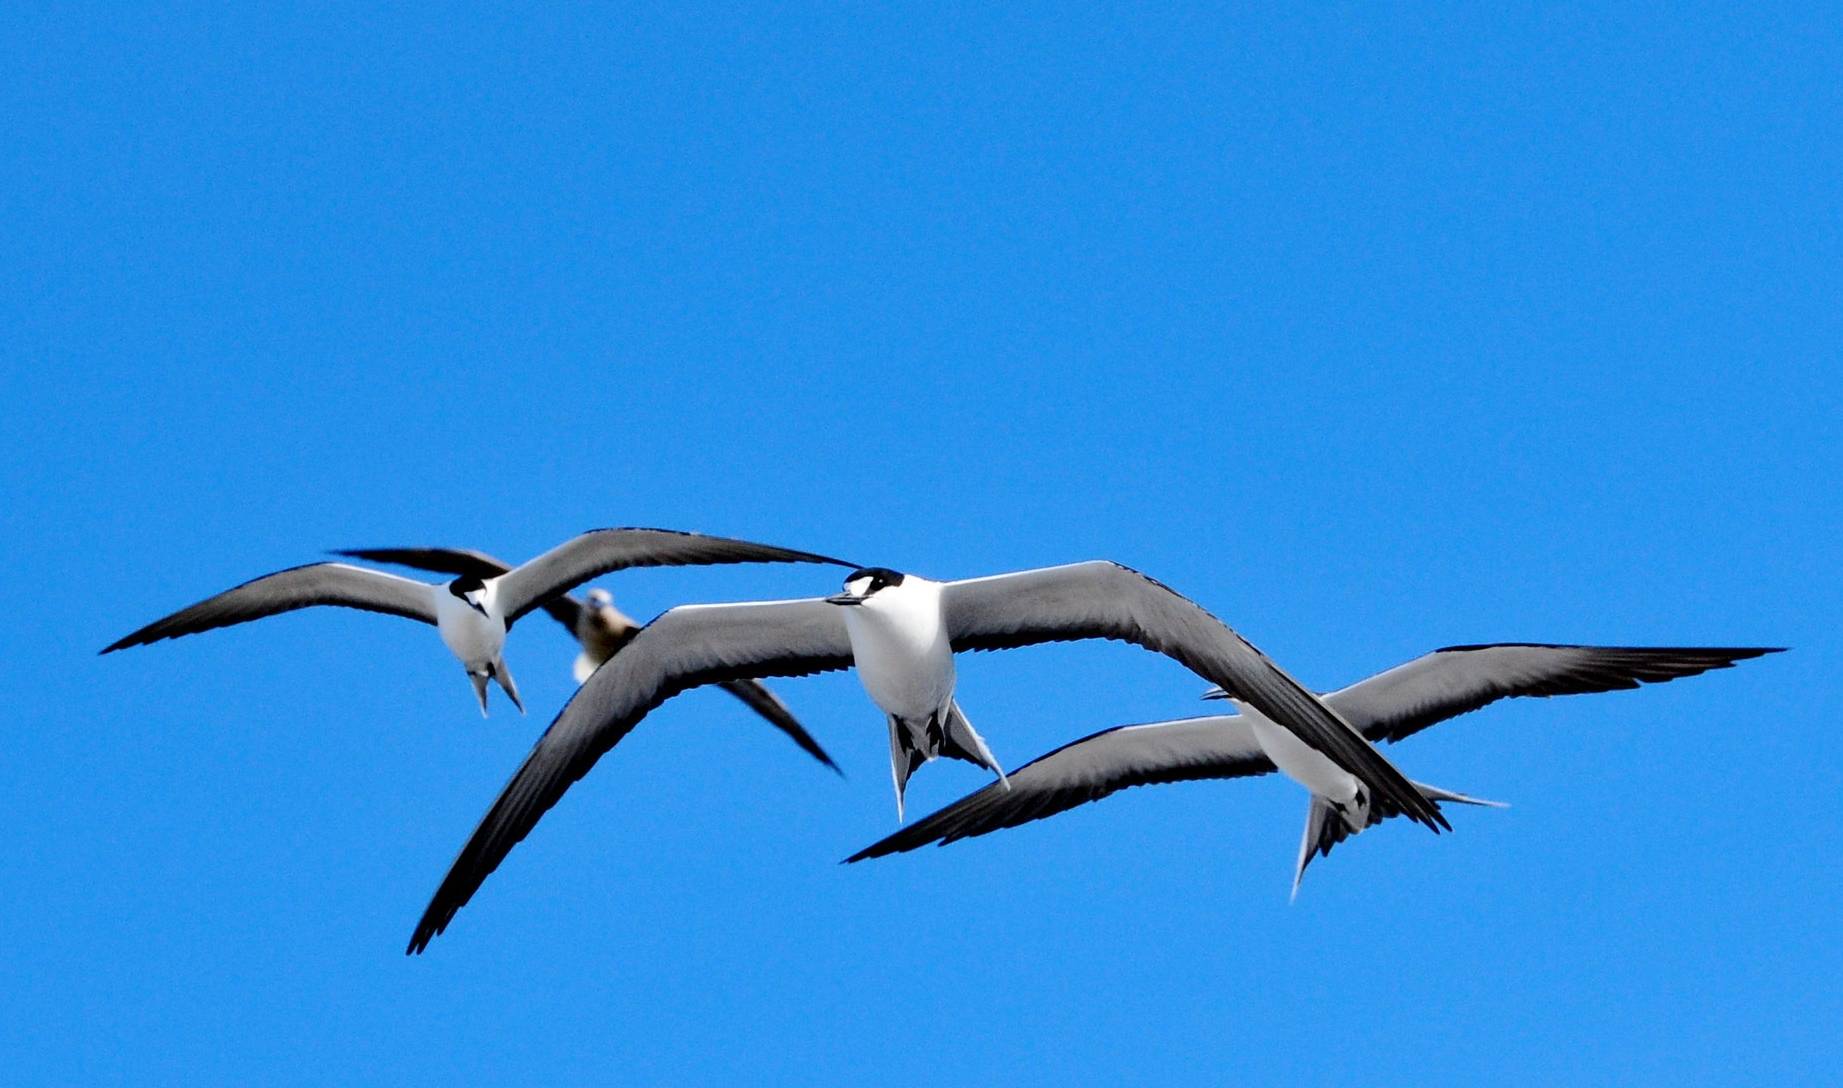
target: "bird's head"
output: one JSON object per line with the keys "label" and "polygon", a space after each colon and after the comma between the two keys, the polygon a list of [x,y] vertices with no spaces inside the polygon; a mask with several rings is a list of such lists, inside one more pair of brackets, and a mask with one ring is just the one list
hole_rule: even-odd
{"label": "bird's head", "polygon": [[597,609],[612,607],[612,597],[608,590],[597,588],[593,588],[587,592],[587,599],[590,605]]}
{"label": "bird's head", "polygon": [[465,603],[483,616],[487,615],[483,602],[485,586],[481,579],[473,575],[463,575],[448,584],[448,593]]}
{"label": "bird's head", "polygon": [[844,606],[861,606],[881,592],[903,584],[905,576],[899,572],[884,567],[873,567],[856,570],[845,579],[842,593],[825,599],[829,603]]}

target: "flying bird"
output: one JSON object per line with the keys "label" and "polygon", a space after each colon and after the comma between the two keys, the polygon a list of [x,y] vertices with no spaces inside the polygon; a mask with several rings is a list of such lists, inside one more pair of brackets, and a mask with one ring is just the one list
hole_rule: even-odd
{"label": "flying bird", "polygon": [[[595,587],[587,592],[585,601],[568,594],[558,594],[542,602],[539,607],[569,631],[582,648],[573,663],[573,674],[579,685],[640,631],[642,626],[615,606],[609,591]],[[484,552],[465,549],[427,547],[343,550],[335,554],[368,561],[400,565],[430,572],[487,579],[505,575],[512,566]],[[716,685],[746,704],[812,756],[834,771],[843,774],[835,762],[794,716],[782,700],[757,680],[735,680]]]}
{"label": "flying bird", "polygon": [[1417,789],[1350,726],[1247,641],[1192,602],[1147,576],[1110,562],[1096,561],[960,581],[938,582],[884,568],[863,568],[848,575],[841,593],[833,597],[673,608],[654,620],[584,684],[543,735],[461,850],[413,933],[408,952],[421,952],[561,796],[655,707],[684,690],[725,680],[806,675],[856,666],[862,685],[889,720],[894,781],[899,801],[907,777],[919,764],[940,755],[962,758],[998,772],[998,764],[955,702],[953,653],[1097,638],[1127,641],[1170,657],[1246,701],[1401,813],[1432,828],[1447,826],[1436,802]]}
{"label": "flying bird", "polygon": [[[1295,868],[1293,893],[1308,864],[1348,837],[1399,813],[1390,800],[1370,797],[1361,782],[1242,700],[1234,699],[1237,713],[1116,727],[1065,745],[1012,772],[1006,791],[989,785],[847,858],[849,863],[981,835],[1052,816],[1133,786],[1262,775],[1278,770],[1306,787],[1311,799]],[[1657,648],[1530,644],[1449,646],[1324,696],[1324,701],[1373,743],[1393,742],[1505,698],[1599,693],[1691,676],[1775,652],[1778,648]],[[1497,806],[1489,802],[1418,783],[1417,789],[1434,800]],[[1230,697],[1219,688],[1205,697]]]}
{"label": "flying bird", "polygon": [[104,648],[103,654],[317,605],[330,605],[391,614],[435,625],[448,648],[463,663],[485,716],[488,680],[496,681],[522,712],[524,708],[502,654],[505,633],[513,623],[548,600],[602,574],[631,567],[727,564],[747,562],[801,562],[854,566],[829,557],[750,542],[663,529],[611,528],[584,533],[499,576],[464,574],[444,584],[431,584],[344,563],[326,562],[286,569],[242,584],[147,625]]}

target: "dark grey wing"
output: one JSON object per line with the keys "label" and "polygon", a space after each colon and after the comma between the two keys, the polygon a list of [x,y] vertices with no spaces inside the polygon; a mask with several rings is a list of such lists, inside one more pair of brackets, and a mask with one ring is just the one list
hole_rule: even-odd
{"label": "dark grey wing", "polygon": [[797,720],[783,701],[758,680],[736,680],[720,683],[720,687],[743,702],[795,742],[801,749],[842,776],[843,772],[823,748]]}
{"label": "dark grey wing", "polygon": [[246,622],[315,605],[339,606],[402,616],[434,625],[437,621],[433,600],[433,587],[411,579],[339,563],[319,563],[284,570],[249,581],[154,622],[110,644],[102,653]]}
{"label": "dark grey wing", "polygon": [[831,564],[850,567],[854,564],[815,554],[745,541],[670,530],[641,528],[615,528],[590,531],[566,542],[503,575],[497,590],[499,605],[509,625],[551,597],[562,594],[599,575],[621,569],[640,567],[734,564],[748,562],[787,562]]}
{"label": "dark grey wing", "polygon": [[1373,795],[1392,799],[1409,817],[1436,831],[1448,825],[1437,808],[1352,727],[1249,642],[1194,603],[1143,574],[1111,562],[1096,561],[945,584],[942,607],[954,649],[989,650],[1053,641],[1104,638],[1130,642],[1170,657],[1241,698],[1368,785]]}
{"label": "dark grey wing", "polygon": [[1535,644],[1499,644],[1449,647],[1435,651],[1326,696],[1325,700],[1373,742],[1397,741],[1436,723],[1511,697],[1568,695],[1631,689],[1732,666],[1739,661],[1780,651],[1762,647],[1720,648],[1615,647]]}
{"label": "dark grey wing", "polygon": [[997,781],[926,817],[845,859],[848,863],[985,834],[1055,815],[1130,787],[1191,780],[1244,777],[1275,771],[1241,715],[1216,716],[1116,727],[1065,745],[1009,773],[1009,789]]}
{"label": "dark grey wing", "polygon": [[415,930],[407,951],[417,954],[439,933],[512,849],[565,792],[657,706],[678,693],[701,685],[772,676],[798,676],[847,668],[853,663],[850,642],[837,607],[816,599],[679,607],[662,614],[591,675],[545,732],[489,810],[449,870]]}
{"label": "dark grey wing", "polygon": [[[339,550],[333,554],[458,576],[471,576],[483,580],[501,576],[513,569],[510,565],[488,554],[476,550],[436,547],[407,547]],[[576,638],[582,604],[565,594],[546,599],[540,606]]]}

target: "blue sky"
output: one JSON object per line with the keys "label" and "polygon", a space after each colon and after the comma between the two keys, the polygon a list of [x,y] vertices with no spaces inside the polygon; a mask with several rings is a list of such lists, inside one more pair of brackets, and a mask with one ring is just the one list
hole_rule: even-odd
{"label": "blue sky", "polygon": [[[12,1083],[864,1083],[1398,1079],[1655,1084],[1808,1079],[1829,1068],[1840,1001],[1837,652],[1843,238],[1843,42],[1834,10],[1319,7],[1159,14],[1114,7],[529,12],[352,6],[142,12],[72,4],[0,14],[0,553],[12,580],[0,880],[0,1040]],[[570,689],[568,640],[539,622],[515,631],[508,653],[533,713],[479,718],[459,669],[430,632],[383,617],[319,611],[99,659],[96,648],[181,604],[332,547],[445,542],[525,558],[587,527],[655,524],[765,539],[949,578],[1101,556],[1145,568],[1219,613],[1308,682],[1331,688],[1444,644],[1500,640],[1791,645],[1795,652],[1647,691],[1493,707],[1392,749],[1410,775],[1516,806],[1456,813],[1450,837],[1391,824],[1342,849],[1285,898],[1304,796],[1277,779],[1139,790],[1023,830],[858,867],[834,862],[893,828],[883,721],[848,674],[778,686],[849,774],[839,782],[718,693],[693,693],[663,708],[567,797],[423,958],[400,950],[451,856]],[[1008,765],[1110,724],[1197,713],[1201,681],[1152,654],[1087,644],[963,660],[961,701]],[[640,616],[686,601],[831,592],[832,572],[775,568],[630,573],[603,583]],[[911,783],[911,812],[929,811],[984,781],[971,767],[931,765]]]}

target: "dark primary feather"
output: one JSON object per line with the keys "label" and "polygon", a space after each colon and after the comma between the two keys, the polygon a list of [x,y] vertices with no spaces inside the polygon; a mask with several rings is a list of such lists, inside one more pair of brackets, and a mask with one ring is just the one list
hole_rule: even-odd
{"label": "dark primary feather", "polygon": [[1244,638],[1190,600],[1143,574],[1112,562],[1096,561],[947,584],[942,604],[954,649],[991,650],[1050,641],[1107,638],[1130,642],[1170,657],[1246,701],[1365,783],[1375,795],[1391,799],[1410,817],[1433,830],[1449,827],[1437,808],[1353,728]]}
{"label": "dark primary feather", "polygon": [[786,735],[803,750],[842,777],[843,772],[829,754],[801,724],[782,700],[758,680],[733,680],[719,683],[719,687],[741,701]]}
{"label": "dark primary feather", "polygon": [[638,724],[648,712],[678,693],[707,684],[781,676],[799,676],[848,668],[852,663],[851,645],[836,607],[814,599],[730,605],[683,606],[660,615],[588,679],[544,733],[471,836],[437,890],[410,940],[409,953],[421,952],[501,862],[569,788]]}
{"label": "dark primary feather", "polygon": [[[456,576],[470,576],[482,579],[493,578],[507,573],[512,567],[498,558],[477,550],[439,547],[397,547],[337,550],[334,554]],[[540,607],[576,637],[582,604],[566,594],[560,594],[543,600]]]}
{"label": "dark primary feather", "polygon": [[730,564],[752,562],[816,563],[852,567],[856,564],[820,555],[752,542],[672,530],[641,528],[615,528],[589,531],[562,544],[505,574],[499,585],[500,603],[509,625],[551,597],[566,592],[591,579],[616,570],[641,567]]}
{"label": "dark primary feather", "polygon": [[280,571],[246,582],[147,625],[107,646],[103,653],[228,626],[317,605],[335,606],[396,615],[434,625],[436,618],[429,585],[398,576],[339,563],[317,563]]}

